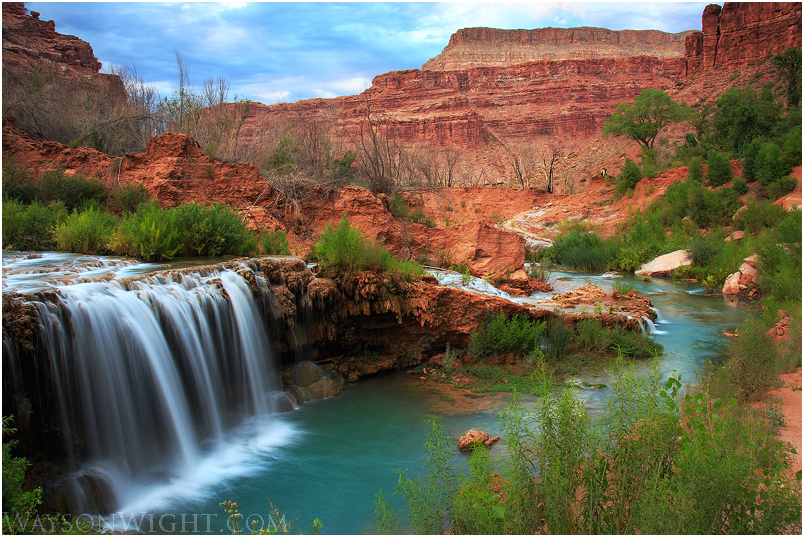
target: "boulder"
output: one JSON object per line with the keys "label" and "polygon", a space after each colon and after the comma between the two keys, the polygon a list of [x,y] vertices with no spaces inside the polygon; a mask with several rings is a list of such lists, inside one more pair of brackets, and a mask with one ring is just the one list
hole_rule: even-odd
{"label": "boulder", "polygon": [[334,396],[341,392],[341,387],[335,380],[328,378],[323,378],[314,382],[307,387],[311,399],[320,399]]}
{"label": "boulder", "polygon": [[723,241],[728,242],[738,242],[745,236],[745,232],[740,230],[734,232]]}
{"label": "boulder", "polygon": [[755,297],[758,292],[758,270],[754,267],[758,260],[757,253],[745,259],[737,272],[732,274],[727,277],[722,288],[722,294],[727,295],[736,296]]}
{"label": "boulder", "polygon": [[641,266],[641,268],[635,271],[635,275],[642,276],[665,276],[681,266],[689,266],[691,263],[687,250],[682,249],[658,257],[651,261]]}
{"label": "boulder", "polygon": [[476,430],[469,430],[466,434],[462,436],[458,443],[458,449],[462,451],[469,451],[477,443],[486,443],[489,439],[488,433]]}
{"label": "boulder", "polygon": [[293,378],[294,384],[300,387],[307,387],[309,386],[322,377],[320,368],[310,361],[306,361],[297,365],[293,371]]}

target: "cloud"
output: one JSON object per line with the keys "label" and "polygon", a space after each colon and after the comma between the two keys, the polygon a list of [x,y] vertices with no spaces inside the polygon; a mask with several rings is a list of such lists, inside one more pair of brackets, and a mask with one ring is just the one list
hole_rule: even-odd
{"label": "cloud", "polygon": [[551,26],[598,26],[614,29],[657,29],[674,32],[700,28],[701,14],[706,3],[520,2],[478,2],[418,3],[398,2],[314,3],[238,2],[216,3],[187,2],[175,4],[143,2],[59,3],[32,2],[29,8],[42,12],[42,20],[55,19],[57,32],[75,35],[89,42],[105,66],[134,62],[146,81],[153,80],[163,94],[177,77],[175,50],[182,54],[197,89],[206,77],[224,75],[240,97],[274,102],[279,95],[284,99],[334,96],[354,93],[375,76],[393,70],[417,68],[443,50],[452,34],[462,28],[478,26],[509,29],[530,29]]}

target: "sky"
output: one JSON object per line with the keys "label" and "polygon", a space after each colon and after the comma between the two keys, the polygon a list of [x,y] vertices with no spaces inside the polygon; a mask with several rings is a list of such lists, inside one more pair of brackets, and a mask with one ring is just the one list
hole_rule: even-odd
{"label": "sky", "polygon": [[701,15],[708,2],[461,2],[206,2],[27,2],[28,9],[39,12],[41,20],[55,20],[57,33],[74,35],[90,43],[105,72],[112,66],[134,65],[144,80],[166,96],[178,87],[177,51],[186,64],[193,87],[200,92],[204,79],[224,76],[230,84],[230,97],[272,104],[316,97],[326,98],[357,94],[369,87],[374,76],[395,70],[416,69],[443,50],[452,34],[461,28],[486,27],[507,29],[562,28],[590,26],[612,29],[654,29],[674,33],[692,29],[701,30]]}

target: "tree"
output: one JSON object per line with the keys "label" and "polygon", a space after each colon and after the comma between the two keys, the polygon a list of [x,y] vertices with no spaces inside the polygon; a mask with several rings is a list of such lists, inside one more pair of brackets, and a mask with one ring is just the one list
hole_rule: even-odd
{"label": "tree", "polygon": [[785,51],[772,57],[772,63],[778,68],[778,72],[788,83],[787,93],[788,105],[789,108],[800,105],[801,99],[802,59],[802,50],[792,47]]}
{"label": "tree", "polygon": [[675,102],[662,90],[650,88],[641,92],[635,99],[633,105],[626,103],[620,103],[611,117],[607,119],[602,130],[603,134],[609,133],[626,134],[650,150],[658,133],[665,127],[674,122],[683,121],[687,116],[687,108]]}
{"label": "tree", "polygon": [[708,154],[707,164],[708,168],[705,176],[707,180],[708,185],[712,187],[719,187],[732,180],[732,174],[730,161],[725,154],[712,149]]}
{"label": "tree", "polygon": [[759,93],[750,88],[741,89],[733,88],[724,93],[716,102],[717,108],[713,116],[714,135],[716,143],[720,144],[724,149],[732,152],[734,157],[739,157],[743,154],[745,146],[758,137],[769,137],[781,119],[782,107],[772,92],[767,88],[763,88]]}

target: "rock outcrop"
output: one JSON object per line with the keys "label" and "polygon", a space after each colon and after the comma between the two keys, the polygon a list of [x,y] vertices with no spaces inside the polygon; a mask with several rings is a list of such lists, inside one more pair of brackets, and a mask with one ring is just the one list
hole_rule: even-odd
{"label": "rock outcrop", "polygon": [[649,56],[659,58],[679,58],[685,55],[685,38],[695,30],[674,34],[653,30],[630,30],[614,31],[603,28],[580,27],[576,28],[543,28],[531,30],[510,30],[487,28],[462,28],[452,35],[447,46],[441,53],[424,64],[421,70],[457,70],[483,66],[507,66],[543,60],[564,60],[618,58],[638,56]]}
{"label": "rock outcrop", "polygon": [[487,447],[491,447],[496,442],[500,440],[500,436],[490,437],[488,433],[478,430],[470,430],[461,437],[458,443],[458,449],[462,451],[469,451],[476,446],[483,445]]}
{"label": "rock outcrop", "polygon": [[791,47],[802,48],[802,4],[797,2],[726,2],[722,7],[716,4],[707,5],[702,16],[702,32],[688,35],[685,45],[689,73],[701,68],[706,69],[718,66],[733,68],[745,66]]}
{"label": "rock outcrop", "polygon": [[759,291],[758,282],[758,272],[755,266],[758,261],[758,256],[755,254],[744,260],[738,271],[728,276],[722,288],[723,295],[751,297],[756,297]]}
{"label": "rock outcrop", "polygon": [[669,274],[674,270],[682,266],[688,266],[692,263],[686,250],[678,250],[673,252],[660,256],[649,262],[642,265],[641,268],[635,271],[635,275],[642,276],[665,276]]}

